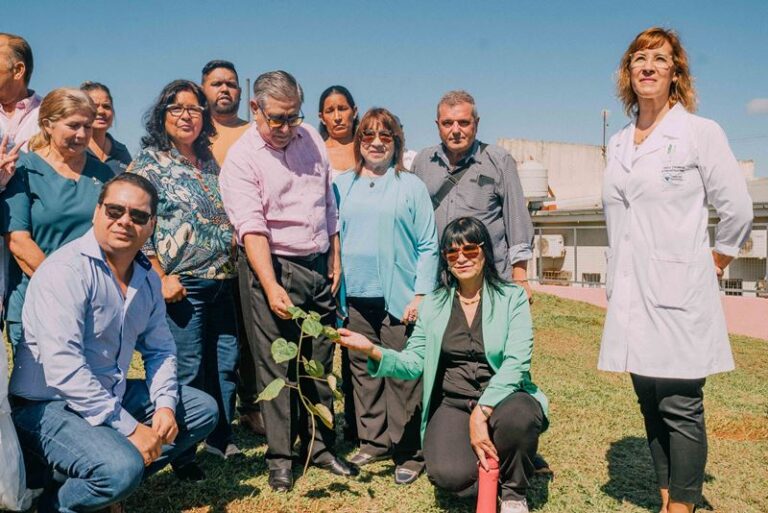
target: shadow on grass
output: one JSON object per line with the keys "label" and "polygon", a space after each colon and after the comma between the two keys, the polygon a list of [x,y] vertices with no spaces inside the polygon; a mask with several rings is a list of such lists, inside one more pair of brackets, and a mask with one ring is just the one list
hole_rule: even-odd
{"label": "shadow on grass", "polygon": [[652,512],[658,512],[661,505],[655,473],[653,468],[647,443],[645,438],[629,436],[612,443],[606,455],[608,466],[609,480],[601,489],[609,496],[621,502],[626,501]]}
{"label": "shadow on grass", "polygon": [[529,503],[529,507],[531,511],[539,510],[548,502],[549,496],[549,484],[551,480],[551,477],[546,475],[537,475],[532,479],[527,496]]}
{"label": "shadow on grass", "polygon": [[249,498],[262,493],[258,487],[247,484],[248,480],[267,471],[263,458],[235,458],[225,461],[213,456],[198,454],[198,460],[207,475],[207,480],[197,483],[180,482],[168,469],[148,479],[127,502],[127,511],[158,511],[172,513],[198,508],[206,508],[207,513],[227,513],[230,502]]}
{"label": "shadow on grass", "polygon": [[[247,483],[256,476],[266,475],[268,471],[265,459],[261,453],[251,456],[232,457],[226,461],[200,450],[197,456],[197,461],[206,474],[206,480],[198,483],[180,482],[168,468],[145,481],[136,493],[127,500],[127,511],[147,511],[169,513],[174,513],[197,508],[207,508],[207,513],[227,513],[230,502],[260,495],[261,489]],[[236,426],[235,433],[237,446],[245,451],[251,452],[264,446],[265,439]]]}
{"label": "shadow on grass", "polygon": [[434,486],[435,503],[441,508],[442,513],[465,513],[475,511],[476,505],[476,498],[460,498],[449,492]]}
{"label": "shadow on grass", "polygon": [[353,490],[348,484],[340,483],[332,483],[322,488],[315,488],[307,491],[304,495],[304,497],[316,499],[332,497],[336,494],[343,493],[349,494],[358,497],[362,494]]}
{"label": "shadow on grass", "polygon": [[[639,437],[627,437],[612,443],[606,455],[608,464],[609,480],[601,489],[608,495],[619,501],[626,501],[655,513],[660,509],[661,503],[655,474],[646,439]],[[698,510],[713,511],[712,506],[704,496],[698,506]],[[705,474],[704,483],[712,482],[714,478],[709,474]]]}

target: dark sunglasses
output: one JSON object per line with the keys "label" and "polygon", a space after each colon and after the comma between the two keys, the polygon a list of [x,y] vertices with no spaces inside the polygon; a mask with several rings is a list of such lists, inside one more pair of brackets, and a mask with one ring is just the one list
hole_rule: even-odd
{"label": "dark sunglasses", "polygon": [[120,219],[128,212],[129,217],[134,224],[143,226],[148,223],[152,216],[151,214],[143,210],[131,208],[129,209],[121,205],[108,203],[103,204],[106,215],[111,219],[116,221]]}
{"label": "dark sunglasses", "polygon": [[258,107],[266,121],[270,129],[278,129],[286,125],[291,128],[297,127],[303,123],[304,116],[301,110],[299,114],[287,117],[272,117],[266,114],[260,104]]}
{"label": "dark sunglasses", "polygon": [[443,251],[444,258],[450,263],[454,263],[459,259],[459,254],[463,254],[466,258],[471,260],[477,258],[480,254],[483,243],[477,244],[473,243],[469,243],[461,246],[448,248]]}
{"label": "dark sunglasses", "polygon": [[361,139],[362,143],[367,144],[373,143],[377,136],[382,144],[390,144],[393,140],[393,134],[388,131],[382,131],[364,130],[361,135]]}

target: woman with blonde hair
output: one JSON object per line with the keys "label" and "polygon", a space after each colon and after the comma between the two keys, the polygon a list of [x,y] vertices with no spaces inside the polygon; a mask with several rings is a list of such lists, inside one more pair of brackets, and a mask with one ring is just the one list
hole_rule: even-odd
{"label": "woman with blonde hair", "polygon": [[88,95],[77,89],[60,88],[49,93],[41,102],[38,123],[41,131],[30,139],[29,152],[19,157],[16,172],[0,197],[2,230],[13,258],[10,263],[7,288],[6,311],[9,338],[15,348],[21,338],[21,313],[29,280],[46,256],[68,242],[83,235],[90,227],[94,209],[103,184],[114,176],[110,169],[86,152],[91,136],[96,110]]}
{"label": "woman with blonde hair", "polygon": [[[662,501],[661,513],[691,512],[701,498],[707,452],[702,390],[707,376],[735,368],[719,295],[718,279],[749,235],[753,213],[745,182],[723,130],[713,121],[695,115],[696,95],[686,53],[675,31],[653,27],[637,35],[623,55],[618,72],[618,95],[632,120],[609,142],[603,186],[603,202],[609,238],[607,285],[608,307],[598,366],[602,370],[630,373],[643,417]],[[719,219],[712,251],[708,231],[709,205],[713,206]]]}

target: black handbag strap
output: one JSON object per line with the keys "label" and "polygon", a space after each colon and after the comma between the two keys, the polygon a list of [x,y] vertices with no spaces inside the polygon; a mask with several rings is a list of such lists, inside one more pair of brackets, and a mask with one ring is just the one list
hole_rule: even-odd
{"label": "black handbag strap", "polygon": [[[454,187],[459,183],[462,178],[470,168],[470,162],[467,162],[462,168],[452,173],[446,173],[446,178],[441,186],[432,198],[433,209],[437,210],[441,203]],[[478,150],[478,155],[485,151],[488,143],[480,143]]]}

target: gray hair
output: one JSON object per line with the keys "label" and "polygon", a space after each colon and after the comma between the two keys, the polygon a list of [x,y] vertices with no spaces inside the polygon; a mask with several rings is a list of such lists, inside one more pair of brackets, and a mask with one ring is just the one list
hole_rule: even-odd
{"label": "gray hair", "polygon": [[471,94],[464,90],[453,90],[444,94],[441,98],[437,106],[437,117],[439,120],[439,110],[442,105],[446,105],[451,107],[461,103],[467,103],[472,105],[472,114],[475,119],[478,119],[478,114],[474,98]]}
{"label": "gray hair", "polygon": [[303,91],[301,87],[294,77],[289,72],[278,70],[261,74],[255,81],[253,86],[254,98],[257,103],[263,108],[264,102],[267,98],[283,99],[292,100],[297,98],[302,105],[304,100]]}

